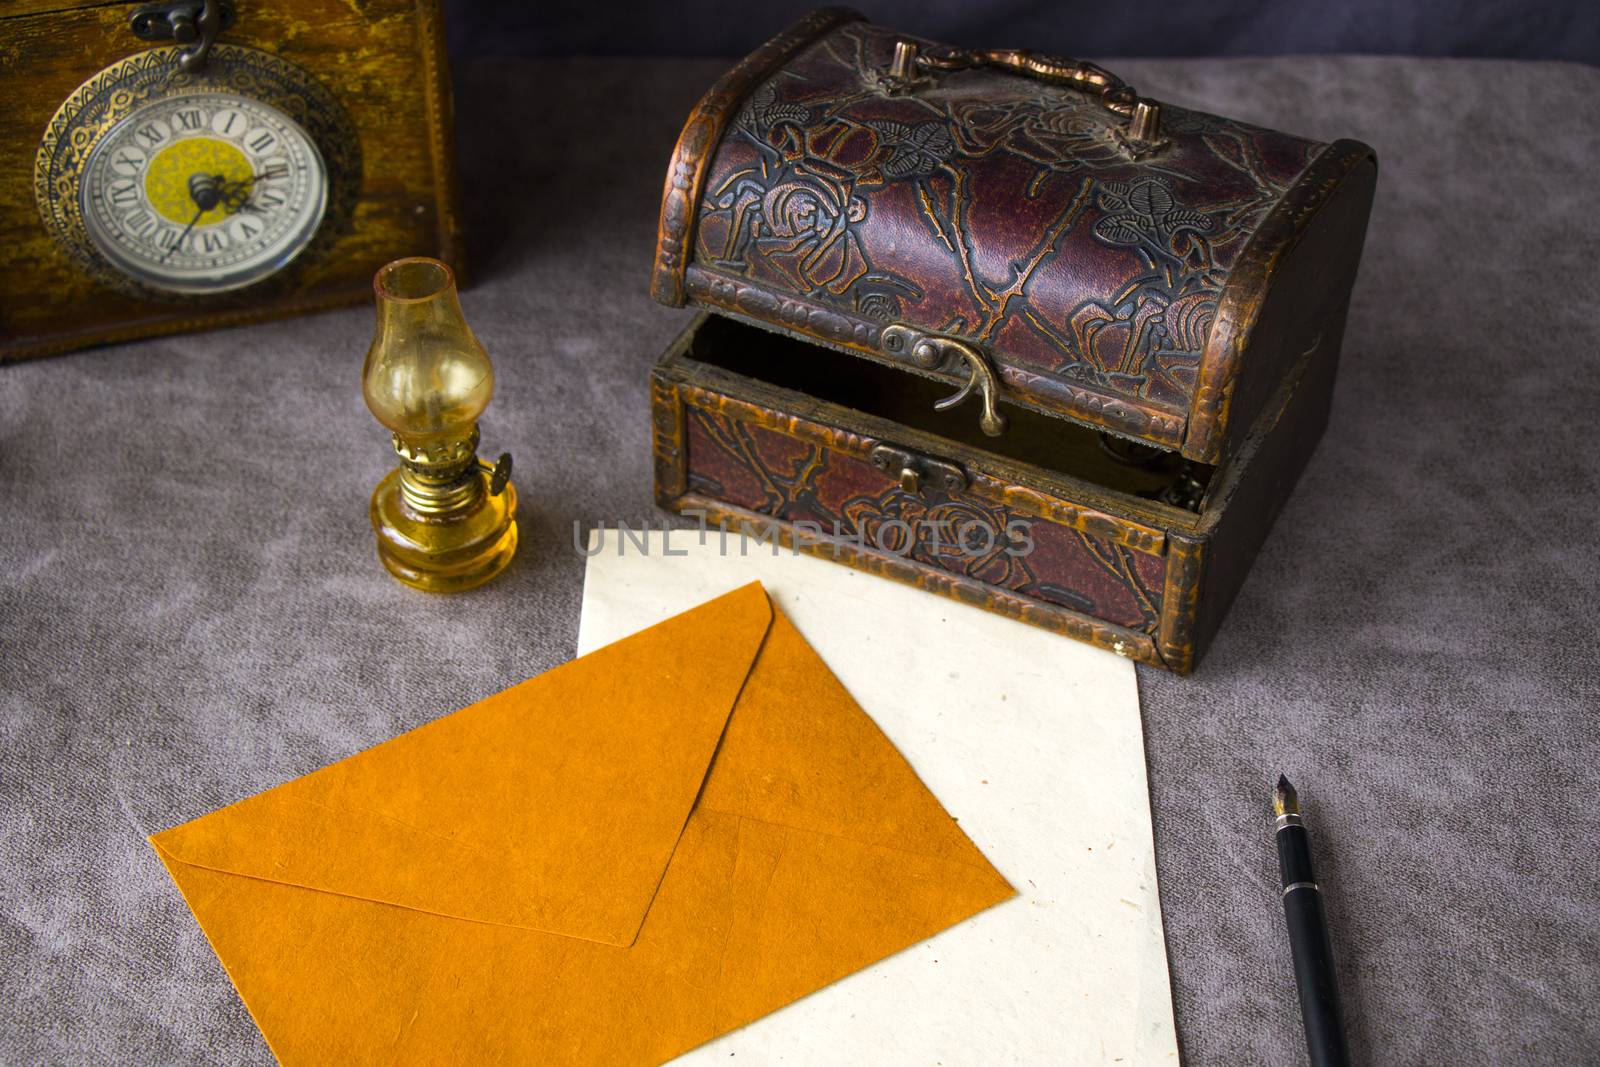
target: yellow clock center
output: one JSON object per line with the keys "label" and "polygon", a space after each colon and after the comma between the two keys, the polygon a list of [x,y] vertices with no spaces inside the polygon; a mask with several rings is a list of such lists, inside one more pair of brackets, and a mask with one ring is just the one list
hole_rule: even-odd
{"label": "yellow clock center", "polygon": [[[171,222],[186,226],[192,221],[199,206],[192,196],[190,182],[194,175],[219,176],[229,183],[246,183],[254,173],[251,162],[241,150],[229,142],[214,137],[198,136],[177,141],[158,152],[149,164],[144,182],[147,199],[154,210]],[[196,225],[210,225],[228,217],[226,204],[219,204],[199,215]]]}

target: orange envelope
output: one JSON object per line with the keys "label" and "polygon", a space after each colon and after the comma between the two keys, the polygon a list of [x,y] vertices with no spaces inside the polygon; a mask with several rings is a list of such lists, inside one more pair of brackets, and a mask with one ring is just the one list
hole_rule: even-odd
{"label": "orange envelope", "polygon": [[657,1064],[759,1017],[1012,896],[1013,892],[758,585],[754,583],[374,748],[150,838],[277,1058],[286,1064],[387,1063]]}

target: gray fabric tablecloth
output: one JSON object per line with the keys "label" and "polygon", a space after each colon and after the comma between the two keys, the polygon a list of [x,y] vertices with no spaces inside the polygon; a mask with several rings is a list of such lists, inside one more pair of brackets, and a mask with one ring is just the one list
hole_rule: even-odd
{"label": "gray fabric tablecloth", "polygon": [[[1353,1045],[1361,1061],[1386,1064],[1565,1063],[1600,1060],[1597,766],[1597,480],[1591,426],[1600,409],[1597,172],[1600,162],[1600,70],[1556,64],[1301,58],[1289,60],[1120,62],[1116,68],[1151,94],[1325,139],[1355,135],[1378,148],[1381,179],[1329,433],[1274,530],[1206,663],[1187,681],[1140,669],[1162,894],[1181,1043],[1191,1064],[1293,1064],[1304,1056],[1264,804],[1280,769],[1303,787],[1331,915]],[[498,363],[499,392],[484,424],[485,451],[513,450],[523,499],[521,555],[496,585],[456,599],[404,590],[376,564],[366,498],[389,464],[386,436],[364,411],[357,379],[372,325],[370,309],[103,349],[0,370],[0,1063],[267,1063],[271,1056],[144,837],[378,742],[569,658],[574,646],[583,564],[572,548],[572,524],[652,520],[645,372],[686,318],[649,302],[645,290],[663,168],[682,118],[721,62],[578,62],[480,64],[458,71],[462,175],[477,284],[463,298],[471,323]]]}

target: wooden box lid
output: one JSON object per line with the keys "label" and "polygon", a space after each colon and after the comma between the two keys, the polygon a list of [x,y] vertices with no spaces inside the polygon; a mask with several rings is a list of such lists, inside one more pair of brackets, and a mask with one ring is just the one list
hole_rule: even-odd
{"label": "wooden box lid", "polygon": [[[1371,150],[1353,140],[1324,144],[1161,103],[1156,131],[1133,124],[1140,97],[1098,68],[1021,54],[977,56],[863,22],[851,11],[814,12],[743,61],[704,97],[685,125],[667,178],[652,291],[663,304],[694,303],[982,391],[985,373],[963,347],[987,364],[1000,399],[1139,439],[1208,463],[1221,459],[1236,381],[1276,264],[1348,173],[1371,159]],[[915,45],[914,64],[894,69],[899,42]],[[1279,359],[1283,377],[1297,353],[1249,354],[1250,360]]]}

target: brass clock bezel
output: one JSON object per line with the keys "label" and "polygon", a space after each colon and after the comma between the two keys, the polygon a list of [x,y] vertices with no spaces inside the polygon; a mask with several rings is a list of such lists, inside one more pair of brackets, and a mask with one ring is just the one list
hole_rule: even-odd
{"label": "brass clock bezel", "polygon": [[[305,69],[269,53],[239,45],[216,44],[202,69],[191,73],[180,68],[181,47],[159,47],[132,55],[97,72],[70,94],[48,123],[35,160],[35,197],[41,220],[58,247],[82,270],[100,284],[131,296],[170,303],[218,303],[243,293],[254,297],[284,288],[300,267],[315,262],[352,224],[362,182],[362,159],[356,127],[333,94]],[[103,136],[135,110],[156,99],[203,91],[227,92],[250,97],[277,108],[305,130],[322,156],[329,184],[324,219],[308,245],[281,270],[242,288],[215,293],[180,293],[146,285],[124,273],[98,251],[82,218],[79,190],[84,165]]]}

